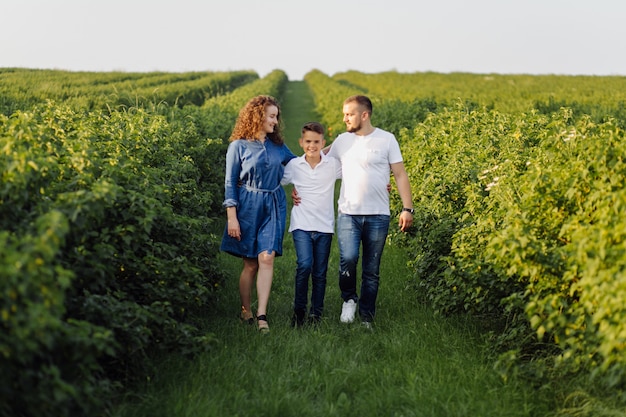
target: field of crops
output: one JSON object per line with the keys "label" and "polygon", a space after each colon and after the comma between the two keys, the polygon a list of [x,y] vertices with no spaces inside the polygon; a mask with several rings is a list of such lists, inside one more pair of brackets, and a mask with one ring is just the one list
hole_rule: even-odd
{"label": "field of crops", "polygon": [[[0,415],[54,416],[90,414],[89,410],[102,410],[105,399],[133,378],[145,374],[148,358],[173,351],[188,355],[203,350],[212,339],[194,323],[194,312],[207,310],[223,278],[214,261],[218,246],[214,233],[217,218],[222,220],[223,166],[225,142],[240,108],[250,97],[261,93],[279,96],[287,78],[281,70],[261,78],[251,73],[163,74],[87,74],[8,70],[0,72],[0,93],[4,115],[0,114],[0,162],[2,177],[0,192],[0,286],[1,292],[0,331]],[[118,99],[141,91],[153,91],[130,103]]]}
{"label": "field of crops", "polygon": [[[494,343],[503,353],[500,366],[507,369],[532,366],[535,373],[553,372],[586,374],[601,389],[621,392],[626,382],[626,308],[626,190],[625,137],[626,117],[626,77],[546,77],[454,74],[366,74],[351,72],[329,76],[316,71],[307,74],[321,118],[336,130],[339,98],[358,93],[370,94],[374,102],[373,124],[392,130],[400,139],[416,202],[415,228],[410,236],[393,236],[411,252],[419,298],[443,313],[469,313],[494,326]],[[397,198],[394,210],[402,209]]]}
{"label": "field of crops", "polygon": [[[224,278],[213,262],[219,239],[213,234],[222,220],[223,164],[226,142],[240,106],[257,93],[280,97],[288,79],[279,69],[262,78],[251,72],[203,73],[78,73],[0,68],[0,246],[0,326],[0,415],[76,415],[103,408],[106,398],[136,376],[145,374],[149,359],[174,351],[191,355],[205,348],[212,338],[196,324],[197,311],[209,311]],[[625,176],[626,78],[418,73],[414,74],[346,72],[330,76],[315,70],[305,75],[320,119],[327,127],[330,140],[343,130],[340,105],[349,94],[368,94],[374,102],[373,124],[394,132],[400,141],[415,200],[415,225],[410,234],[389,236],[392,243],[404,246],[411,255],[417,302],[426,303],[442,314],[470,314],[482,319],[502,357],[497,365],[503,373],[518,371],[585,375],[599,387],[621,393],[626,383],[626,274],[626,205]],[[393,194],[393,211],[401,210],[399,198]]]}

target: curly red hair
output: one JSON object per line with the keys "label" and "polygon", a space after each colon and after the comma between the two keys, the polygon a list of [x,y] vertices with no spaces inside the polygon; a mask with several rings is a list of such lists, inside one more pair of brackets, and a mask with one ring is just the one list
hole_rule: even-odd
{"label": "curly red hair", "polygon": [[282,136],[282,122],[280,108],[278,102],[274,97],[267,95],[259,95],[249,100],[246,104],[240,111],[232,133],[228,141],[233,141],[243,139],[254,139],[263,128],[263,123],[265,122],[266,110],[268,106],[276,106],[278,110],[278,115],[277,117],[278,123],[275,127],[274,132],[266,134],[273,143],[281,144],[285,141]]}

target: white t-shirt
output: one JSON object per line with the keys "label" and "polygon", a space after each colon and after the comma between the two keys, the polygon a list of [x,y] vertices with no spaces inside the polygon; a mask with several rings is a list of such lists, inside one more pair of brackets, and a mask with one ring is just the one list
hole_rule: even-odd
{"label": "white t-shirt", "polygon": [[390,164],[398,163],[403,161],[398,142],[393,134],[376,127],[373,132],[366,136],[361,136],[348,132],[340,134],[333,142],[328,156],[335,157],[341,161],[343,176],[338,203],[338,212],[353,215],[390,215],[388,184],[390,180]]}
{"label": "white t-shirt", "polygon": [[301,199],[300,205],[294,205],[291,212],[290,223],[288,231],[291,232],[298,229],[306,231],[314,231],[326,233],[333,233],[335,216],[334,207],[334,194],[335,180],[342,177],[341,164],[337,159],[322,154],[322,159],[313,169],[306,160],[304,155],[293,159],[286,165],[281,183],[283,185],[293,183]]}

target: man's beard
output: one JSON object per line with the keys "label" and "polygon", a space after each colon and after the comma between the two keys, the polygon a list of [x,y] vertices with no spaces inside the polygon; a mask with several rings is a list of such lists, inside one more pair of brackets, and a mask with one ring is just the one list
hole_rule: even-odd
{"label": "man's beard", "polygon": [[360,122],[358,125],[354,125],[346,130],[348,131],[346,132],[353,133],[358,132],[361,128]]}

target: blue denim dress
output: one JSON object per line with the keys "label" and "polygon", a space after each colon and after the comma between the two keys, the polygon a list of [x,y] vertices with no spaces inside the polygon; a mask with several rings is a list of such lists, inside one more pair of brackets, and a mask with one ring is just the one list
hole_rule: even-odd
{"label": "blue denim dress", "polygon": [[275,251],[277,256],[281,256],[286,222],[286,195],[280,183],[283,176],[284,166],[295,156],[285,144],[277,145],[268,138],[263,142],[257,140],[251,141],[242,139],[233,141],[229,145],[226,156],[225,193],[224,207],[237,206],[237,215],[241,231],[241,241],[228,236],[228,226],[225,227],[220,249],[232,255],[240,257],[256,258],[262,251]]}

